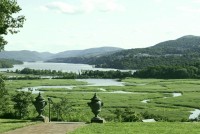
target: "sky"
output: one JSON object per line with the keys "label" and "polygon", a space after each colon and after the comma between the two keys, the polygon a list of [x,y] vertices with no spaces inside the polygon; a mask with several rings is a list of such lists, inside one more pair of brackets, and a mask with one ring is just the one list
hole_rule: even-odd
{"label": "sky", "polygon": [[18,34],[12,35],[11,34],[4,36],[8,43],[5,47],[5,51],[25,50],[29,50],[41,52],[49,52],[56,53],[69,50],[81,50],[90,48],[107,46],[118,47],[126,49],[148,47],[167,40],[172,40],[187,35],[193,35],[200,36],[200,0],[16,0],[22,9],[22,11],[17,15],[25,15],[26,21],[23,27]]}

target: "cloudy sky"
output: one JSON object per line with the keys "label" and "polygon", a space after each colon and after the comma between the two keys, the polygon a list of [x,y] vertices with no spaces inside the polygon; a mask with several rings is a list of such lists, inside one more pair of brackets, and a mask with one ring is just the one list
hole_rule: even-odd
{"label": "cloudy sky", "polygon": [[127,49],[132,48],[141,48],[151,46],[163,41],[168,40],[175,39],[185,35],[195,35],[200,36],[200,0],[17,0],[22,9],[21,14],[25,15],[27,20],[21,32],[15,35],[8,35],[5,37],[9,43],[5,46],[5,50],[30,50],[42,52],[48,51],[54,53],[69,50],[78,50],[96,47],[109,46],[125,48]]}

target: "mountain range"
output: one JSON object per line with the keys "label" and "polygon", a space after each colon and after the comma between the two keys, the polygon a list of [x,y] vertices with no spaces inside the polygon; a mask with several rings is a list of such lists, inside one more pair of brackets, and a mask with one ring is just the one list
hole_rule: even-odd
{"label": "mountain range", "polygon": [[150,47],[144,48],[131,49],[119,51],[115,53],[98,57],[76,57],[60,58],[51,60],[51,62],[55,62],[76,63],[81,63],[94,65],[97,67],[123,69],[140,69],[151,66],[184,66],[194,64],[198,62],[200,62],[200,37],[198,36],[188,35],[179,38],[175,40],[170,40],[162,42]]}
{"label": "mountain range", "polygon": [[112,47],[101,47],[97,48],[93,48],[82,50],[72,50],[60,52],[55,54],[48,52],[39,52],[26,50],[16,51],[4,51],[0,52],[0,59],[13,59],[23,61],[44,61],[57,58],[77,57],[83,57],[100,56],[110,54],[111,54],[118,51],[123,50],[122,48]]}
{"label": "mountain range", "polygon": [[127,49],[118,48],[114,47],[106,47],[94,48],[82,50],[78,50],[66,51],[54,54],[47,52],[41,53],[33,51],[29,51],[25,50],[21,51],[6,51],[0,52],[0,58],[14,59],[24,61],[44,61],[51,62],[74,63],[78,63],[94,65],[97,67],[105,68],[128,69],[140,69],[151,66],[184,66],[193,65],[199,62],[200,63],[200,36],[187,35],[179,38],[175,40],[170,40],[158,43],[153,46],[145,48]]}

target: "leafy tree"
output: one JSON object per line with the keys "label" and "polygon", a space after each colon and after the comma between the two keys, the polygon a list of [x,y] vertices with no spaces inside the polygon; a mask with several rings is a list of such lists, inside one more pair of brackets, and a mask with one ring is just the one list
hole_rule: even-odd
{"label": "leafy tree", "polygon": [[115,116],[116,114],[116,119],[121,122],[135,122],[142,121],[142,117],[141,114],[137,113],[130,108],[126,108],[124,109],[116,109],[114,112]]}
{"label": "leafy tree", "polygon": [[0,59],[0,68],[12,68],[14,64],[23,64],[23,62],[21,61],[10,59]]}
{"label": "leafy tree", "polygon": [[8,94],[8,92],[5,88],[5,84],[3,78],[3,76],[0,76],[0,115],[3,115],[11,110],[9,108],[9,101],[10,103],[9,99],[10,101]]}
{"label": "leafy tree", "polygon": [[15,17],[13,16],[21,10],[20,6],[18,5],[16,0],[1,0],[0,3],[0,50],[4,49],[4,45],[8,44],[7,43],[7,41],[5,41],[2,35],[7,35],[9,31],[12,34],[18,33],[19,32],[18,28],[24,27],[23,26],[25,19],[26,18],[22,15]]}
{"label": "leafy tree", "polygon": [[68,114],[70,114],[68,113],[72,110],[72,106],[70,102],[66,98],[62,98],[60,102],[54,103],[53,102],[52,110],[53,108],[53,113],[56,114],[57,118],[58,121],[60,117],[61,120],[64,120],[64,116]]}
{"label": "leafy tree", "polygon": [[5,84],[3,78],[2,74],[1,76],[0,74],[0,97],[1,99],[4,95],[8,94],[7,90],[5,88]]}
{"label": "leafy tree", "polygon": [[12,101],[14,102],[14,106],[15,112],[17,117],[22,118],[28,115],[29,111],[29,108],[32,103],[33,99],[33,97],[31,93],[32,92],[26,92],[22,91],[22,92],[17,91],[15,95],[13,96]]}
{"label": "leafy tree", "polygon": [[[19,12],[21,9],[17,3],[16,0],[0,0],[0,51],[4,49],[4,45],[8,44],[6,43],[8,42],[4,40],[3,35],[7,35],[9,33],[14,34],[20,31],[17,29],[23,27],[23,26],[25,19],[25,17],[21,15],[19,16],[14,15]],[[5,88],[5,84],[2,76],[0,76],[0,114],[2,113],[6,113],[7,110],[9,105],[9,98],[8,93]]]}

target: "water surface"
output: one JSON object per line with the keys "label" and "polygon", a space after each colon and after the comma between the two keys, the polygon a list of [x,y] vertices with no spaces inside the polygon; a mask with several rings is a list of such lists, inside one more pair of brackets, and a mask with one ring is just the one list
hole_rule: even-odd
{"label": "water surface", "polygon": [[[116,70],[118,69],[106,68],[94,68],[94,66],[86,64],[80,64],[64,63],[56,63],[40,62],[24,62],[24,64],[18,65],[14,65],[14,67],[12,68],[1,68],[0,71],[5,71],[9,70],[11,71],[15,71],[16,69],[21,70],[25,68],[28,68],[38,70],[53,70],[65,72],[71,72],[78,73],[82,71],[80,70],[98,70],[103,71]],[[123,71],[130,71],[128,70],[120,70]]]}

